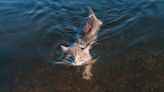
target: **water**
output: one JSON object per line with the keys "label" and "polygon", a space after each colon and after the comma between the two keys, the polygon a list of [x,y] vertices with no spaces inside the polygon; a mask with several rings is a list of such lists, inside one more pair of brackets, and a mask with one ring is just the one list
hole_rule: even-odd
{"label": "water", "polygon": [[[163,62],[164,58],[164,25],[164,0],[103,0],[99,1],[93,0],[27,0],[1,0],[0,3],[0,92],[85,92],[138,92],[163,92],[164,80],[164,72],[163,74],[164,64]],[[79,28],[81,20],[86,16],[86,7],[89,6],[93,8],[98,18],[104,22],[104,23],[99,34],[98,41],[92,50],[92,54],[101,57],[93,66],[92,71],[94,75],[93,79],[89,81],[83,80],[81,77],[81,73],[82,69],[70,68],[52,65],[54,60],[55,62],[60,54],[59,44],[63,44],[66,45],[73,34]]]}

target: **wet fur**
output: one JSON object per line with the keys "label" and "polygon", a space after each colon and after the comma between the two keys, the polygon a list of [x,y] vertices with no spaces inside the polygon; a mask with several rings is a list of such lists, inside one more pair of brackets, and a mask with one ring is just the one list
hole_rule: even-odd
{"label": "wet fur", "polygon": [[91,79],[90,78],[92,75],[91,71],[92,63],[94,63],[96,60],[93,59],[90,53],[90,49],[91,49],[93,44],[96,42],[97,38],[97,34],[101,25],[103,24],[95,15],[93,11],[89,6],[88,9],[88,17],[86,18],[85,19],[81,25],[81,27],[79,31],[75,34],[74,41],[70,42],[71,43],[68,47],[61,45],[61,48],[64,54],[65,54],[63,58],[62,56],[62,62],[56,62],[56,64],[63,64],[69,66],[85,66],[84,69],[85,67],[83,74],[83,78],[87,79]]}

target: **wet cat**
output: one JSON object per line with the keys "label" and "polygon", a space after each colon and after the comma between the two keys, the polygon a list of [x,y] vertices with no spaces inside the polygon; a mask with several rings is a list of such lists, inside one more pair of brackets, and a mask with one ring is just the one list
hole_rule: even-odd
{"label": "wet cat", "polygon": [[[90,50],[93,44],[96,42],[97,38],[97,32],[98,32],[100,27],[102,24],[102,23],[95,15],[93,11],[89,6],[88,8],[88,12],[89,14],[87,18],[85,18],[85,20],[82,24],[82,28],[80,28],[79,33],[78,31],[74,38],[76,40],[69,45],[71,46],[65,47],[67,46],[63,46],[61,45],[62,52],[63,51],[65,53],[65,57],[63,59],[67,65],[68,64],[75,66],[80,66],[85,64],[89,64],[89,61],[93,60],[92,59],[90,52]],[[60,62],[58,63],[62,63],[64,62]]]}
{"label": "wet cat", "polygon": [[[90,65],[96,61],[97,60],[93,59],[90,53],[90,49],[91,49],[93,44],[96,42],[97,38],[97,34],[101,25],[103,24],[102,21],[99,20],[95,15],[93,11],[90,7],[86,8],[88,9],[88,17],[84,19],[84,21],[82,22],[80,30],[73,36],[73,41],[71,38],[70,45],[68,47],[61,45],[62,52],[64,53],[64,54],[61,59],[63,61],[59,62],[56,62],[56,64],[63,64],[69,66],[85,66],[90,68],[92,68],[88,66]],[[88,72],[88,73],[91,77],[92,74]],[[89,70],[84,69],[87,71]],[[86,73],[83,74],[86,75]],[[87,77],[85,76],[84,76],[85,78]]]}

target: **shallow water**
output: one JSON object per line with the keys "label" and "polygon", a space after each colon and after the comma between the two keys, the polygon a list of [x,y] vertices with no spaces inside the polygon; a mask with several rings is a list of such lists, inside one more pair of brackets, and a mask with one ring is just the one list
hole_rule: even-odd
{"label": "shallow water", "polygon": [[[103,0],[99,1],[93,0],[27,0],[1,0],[0,3],[0,92],[73,92],[164,92],[164,75],[163,71],[164,67],[164,35],[164,0]],[[53,65],[53,62],[56,61],[61,52],[59,46],[61,44],[66,44],[74,33],[79,28],[81,20],[86,16],[86,7],[88,6],[92,7],[98,18],[104,22],[98,35],[98,41],[92,50],[92,54],[101,57],[93,66],[92,73],[93,71],[94,77],[88,81],[81,79],[81,73],[82,69],[69,68]]]}

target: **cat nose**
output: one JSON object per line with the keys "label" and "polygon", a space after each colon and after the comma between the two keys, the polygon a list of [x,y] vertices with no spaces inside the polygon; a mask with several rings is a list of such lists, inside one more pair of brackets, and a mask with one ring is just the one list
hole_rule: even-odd
{"label": "cat nose", "polygon": [[77,63],[77,61],[73,61],[76,63]]}
{"label": "cat nose", "polygon": [[76,65],[79,61],[78,60],[74,60],[74,62]]}

